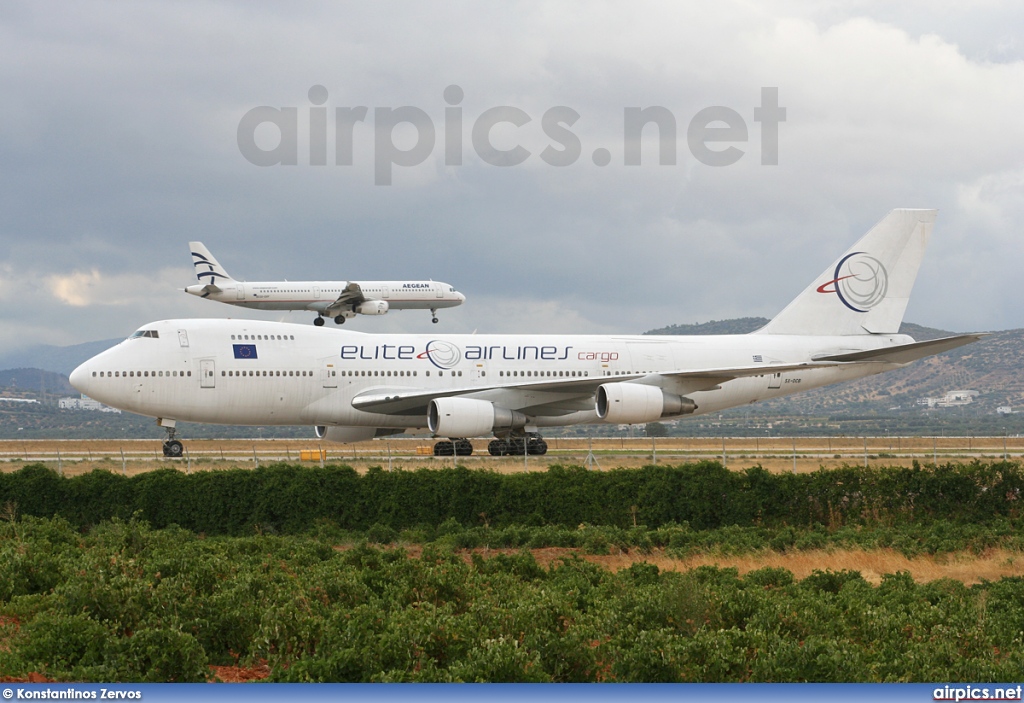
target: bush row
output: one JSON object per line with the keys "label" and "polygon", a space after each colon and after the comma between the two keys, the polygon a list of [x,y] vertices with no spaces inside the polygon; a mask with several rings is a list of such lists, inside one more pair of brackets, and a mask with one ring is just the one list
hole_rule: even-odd
{"label": "bush row", "polygon": [[63,519],[25,519],[0,524],[0,582],[17,583],[17,592],[0,598],[0,672],[19,677],[35,670],[59,681],[202,681],[210,675],[210,664],[251,666],[265,661],[275,681],[843,681],[1013,681],[1024,667],[1024,580],[1014,577],[970,587],[950,580],[917,585],[906,572],[886,576],[874,587],[856,571],[816,572],[799,582],[786,570],[766,568],[740,576],[736,570],[704,567],[685,573],[664,572],[645,562],[613,574],[574,557],[543,569],[528,552],[467,560],[443,548],[427,547],[416,560],[399,550],[380,550],[364,545],[341,551],[315,536],[201,537],[180,529],[154,530],[138,520],[103,522],[84,536]]}
{"label": "bush row", "polygon": [[80,528],[115,517],[126,519],[137,513],[156,528],[174,524],[205,534],[244,535],[258,528],[290,534],[305,533],[325,521],[343,529],[366,530],[376,524],[395,530],[438,525],[451,518],[463,526],[551,525],[573,527],[582,524],[628,527],[639,523],[653,528],[685,523],[697,531],[731,526],[894,525],[942,520],[967,524],[986,524],[999,519],[1016,519],[1021,511],[1024,475],[1018,462],[947,464],[936,467],[840,468],[805,474],[772,474],[759,467],[733,472],[712,461],[676,466],[653,466],[596,472],[577,467],[551,466],[547,471],[504,475],[488,471],[453,468],[386,472],[376,468],[361,476],[349,467],[310,468],[285,465],[186,474],[169,468],[127,478],[104,470],[66,479],[40,465],[30,465],[16,472],[0,474],[0,503],[27,516],[62,516]]}
{"label": "bush row", "polygon": [[895,550],[907,557],[957,552],[980,554],[992,548],[1000,548],[1015,552],[1024,552],[1024,537],[1017,521],[1001,519],[983,525],[938,520],[923,524],[848,526],[831,529],[821,524],[810,526],[730,526],[696,531],[687,524],[669,524],[657,528],[581,525],[575,528],[552,526],[463,527],[451,518],[435,528],[421,528],[399,531],[377,524],[362,532],[343,532],[324,527],[318,531],[321,536],[339,541],[365,541],[375,544],[433,544],[453,549],[505,549],[558,547],[580,549],[589,554],[610,554],[613,550],[648,552],[655,549],[665,550],[672,557],[683,558],[696,554],[737,555],[765,551],[785,552],[830,549]]}

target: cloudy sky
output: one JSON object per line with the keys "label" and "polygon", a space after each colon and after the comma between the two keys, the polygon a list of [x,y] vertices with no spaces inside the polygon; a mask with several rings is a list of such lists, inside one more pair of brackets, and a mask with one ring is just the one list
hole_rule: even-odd
{"label": "cloudy sky", "polygon": [[[4,2],[0,14],[0,352],[38,344],[68,344],[122,336],[159,318],[249,316],[309,323],[310,313],[256,313],[192,298],[181,290],[194,281],[187,241],[201,239],[235,277],[249,279],[436,279],[452,283],[469,297],[461,308],[443,311],[437,327],[419,310],[353,320],[345,326],[365,331],[640,332],[659,326],[749,315],[772,316],[877,220],[894,207],[939,207],[938,223],[908,310],[910,321],[957,331],[1024,328],[1019,279],[1024,253],[1024,6],[1010,2],[729,2],[713,3],[477,2],[273,3],[237,2]],[[740,150],[735,164],[714,167],[695,156],[686,136],[703,109],[716,106],[733,111],[748,136],[710,146]],[[677,127],[675,142],[660,148],[654,124],[642,133],[639,165],[626,165],[625,114],[629,108],[663,107]],[[296,128],[289,136],[268,122],[248,130],[248,140],[271,161],[294,146],[296,164],[254,165],[242,118],[260,106],[295,109]],[[521,164],[497,166],[474,146],[474,129],[501,107],[530,121],[495,124],[489,138],[495,150],[525,150]],[[776,88],[787,118],[778,125],[777,165],[762,165],[771,147],[755,117],[764,88]],[[351,165],[338,158],[336,133],[348,134],[335,109],[363,106],[367,117],[351,126]],[[543,159],[576,141],[580,154],[558,167]],[[402,106],[416,108],[427,122],[388,124]],[[572,125],[544,125],[549,109],[578,116]],[[311,124],[313,99],[325,107],[326,130]],[[390,160],[416,163],[391,167],[391,185],[379,184]],[[675,163],[658,163],[667,148]]]}

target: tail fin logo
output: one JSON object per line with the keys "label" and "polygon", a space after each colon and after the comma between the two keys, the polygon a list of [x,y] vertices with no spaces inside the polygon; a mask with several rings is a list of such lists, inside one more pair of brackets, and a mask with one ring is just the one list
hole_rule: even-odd
{"label": "tail fin logo", "polygon": [[846,307],[856,312],[864,313],[877,305],[885,298],[888,287],[888,274],[882,263],[877,259],[863,252],[854,252],[842,258],[837,264],[833,279],[824,283],[817,288],[817,292],[825,294],[835,293]]}

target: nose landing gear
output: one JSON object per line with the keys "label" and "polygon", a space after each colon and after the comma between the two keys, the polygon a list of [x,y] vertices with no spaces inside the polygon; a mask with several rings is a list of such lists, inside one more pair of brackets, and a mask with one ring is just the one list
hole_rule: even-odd
{"label": "nose landing gear", "polygon": [[167,440],[162,444],[163,456],[172,458],[180,458],[183,454],[183,444],[176,439],[176,426],[164,426],[168,436]]}
{"label": "nose landing gear", "polygon": [[432,315],[432,323],[438,323],[438,319],[436,314],[437,310],[436,308],[431,308],[430,311]]}

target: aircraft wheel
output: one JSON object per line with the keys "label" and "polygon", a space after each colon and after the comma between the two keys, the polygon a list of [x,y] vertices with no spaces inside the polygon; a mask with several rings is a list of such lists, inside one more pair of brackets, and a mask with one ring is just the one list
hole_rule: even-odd
{"label": "aircraft wheel", "polygon": [[319,327],[324,325],[324,319],[319,316],[314,319],[314,320],[313,324]]}
{"label": "aircraft wheel", "polygon": [[454,442],[454,448],[456,456],[469,456],[473,454],[473,447],[471,442],[467,439],[460,439]]}
{"label": "aircraft wheel", "polygon": [[163,444],[163,452],[165,457],[178,458],[183,455],[183,446],[181,442],[176,440],[169,440]]}
{"label": "aircraft wheel", "polygon": [[506,441],[502,439],[494,439],[488,443],[488,451],[491,456],[504,456],[508,454],[508,445]]}
{"label": "aircraft wheel", "polygon": [[455,448],[452,442],[443,440],[435,443],[433,450],[434,456],[453,456],[454,454]]}
{"label": "aircraft wheel", "polygon": [[527,450],[530,455],[542,455],[546,454],[548,447],[546,442],[543,439],[539,438],[531,438],[528,444]]}
{"label": "aircraft wheel", "polygon": [[344,324],[346,319],[344,315],[337,315],[334,319],[335,324],[339,325]]}
{"label": "aircraft wheel", "polygon": [[439,322],[438,318],[434,317],[433,319],[432,317],[432,322],[436,324],[437,323]]}

